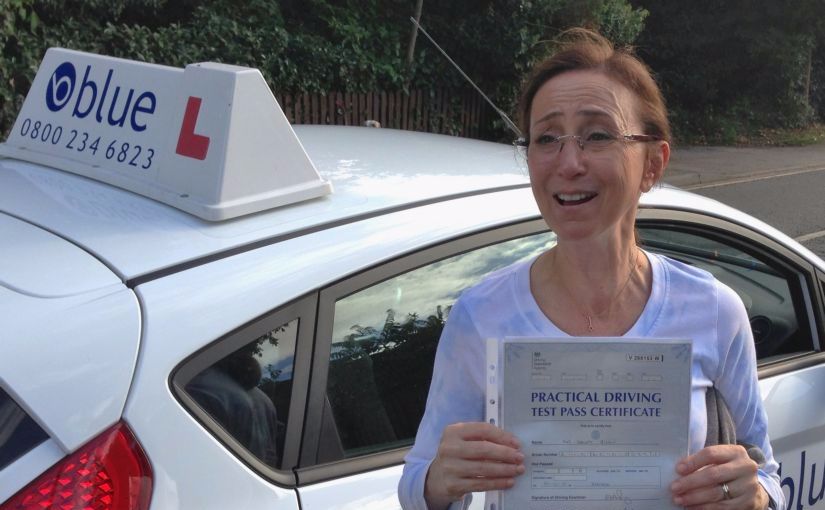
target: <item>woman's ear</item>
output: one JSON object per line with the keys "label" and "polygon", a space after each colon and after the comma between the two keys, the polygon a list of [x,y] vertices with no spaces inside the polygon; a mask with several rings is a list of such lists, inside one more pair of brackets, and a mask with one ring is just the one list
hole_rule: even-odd
{"label": "woman's ear", "polygon": [[660,181],[668,164],[670,155],[670,150],[669,143],[665,141],[655,142],[655,147],[648,147],[646,162],[643,176],[641,180],[640,187],[642,192],[648,192],[654,185]]}

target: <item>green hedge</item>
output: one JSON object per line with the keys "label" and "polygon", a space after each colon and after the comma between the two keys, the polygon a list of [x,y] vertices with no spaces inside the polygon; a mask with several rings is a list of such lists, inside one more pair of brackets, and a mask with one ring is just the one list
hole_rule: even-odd
{"label": "green hedge", "polygon": [[[618,43],[636,43],[643,57],[655,69],[669,103],[677,136],[689,141],[735,141],[739,135],[766,127],[798,127],[825,116],[825,2],[818,0],[733,0],[721,3],[711,0],[455,0],[424,3],[422,24],[504,111],[512,111],[522,74],[552,49],[554,36],[566,26],[585,25],[596,27]],[[461,77],[420,34],[411,66],[405,62],[415,0],[252,0],[241,2],[226,0],[0,0],[4,14],[0,31],[0,130],[5,138],[47,47],[57,46],[182,67],[191,62],[216,61],[260,68],[273,90],[281,92],[356,92],[467,87]],[[505,139],[510,137],[499,120],[491,137]]]}
{"label": "green hedge", "polygon": [[735,143],[739,137],[766,128],[798,128],[820,118],[815,109],[823,104],[823,34],[825,30],[825,3],[820,0],[690,0],[635,0],[634,3],[650,11],[645,29],[638,40],[642,55],[657,72],[670,105],[677,137],[687,141]]}
{"label": "green hedge", "polygon": [[[412,88],[461,88],[467,85],[423,36],[418,37],[414,60],[408,67],[406,59],[414,0],[293,0],[275,1],[185,0],[0,0],[0,6],[6,14],[0,36],[3,50],[0,67],[0,130],[6,135],[30,85],[39,62],[48,46],[56,46],[181,67],[193,62],[216,61],[260,68],[273,90],[292,93],[299,92],[398,90]],[[626,0],[459,0],[425,3],[421,23],[505,111],[513,106],[522,73],[551,49],[553,36],[564,27],[582,24],[597,27],[619,42],[632,42],[642,29],[646,11],[632,8]],[[500,125],[497,137],[510,137]]]}

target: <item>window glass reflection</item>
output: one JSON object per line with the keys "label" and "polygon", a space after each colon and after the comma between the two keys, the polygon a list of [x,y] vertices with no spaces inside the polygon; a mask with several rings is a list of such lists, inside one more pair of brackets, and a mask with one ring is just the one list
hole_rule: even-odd
{"label": "window glass reflection", "polygon": [[516,262],[534,257],[556,243],[553,233],[542,233],[481,248],[424,266],[377,284],[336,301],[327,392],[344,455],[348,457],[411,444],[424,409],[430,381],[437,342],[452,305],[463,290],[488,274]]}
{"label": "window glass reflection", "polygon": [[187,393],[228,433],[258,459],[275,468],[280,468],[292,383],[293,360],[299,320],[296,319],[265,334],[216,362],[193,378],[186,386]]}

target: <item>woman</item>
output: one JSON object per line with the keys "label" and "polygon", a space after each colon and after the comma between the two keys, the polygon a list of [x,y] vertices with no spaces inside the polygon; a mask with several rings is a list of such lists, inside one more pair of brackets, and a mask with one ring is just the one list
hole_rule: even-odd
{"label": "woman", "polygon": [[[753,509],[784,508],[784,500],[768,438],[766,420],[757,384],[753,342],[746,312],[737,295],[707,273],[641,250],[636,244],[634,224],[639,198],[660,180],[668,162],[670,133],[663,97],[645,65],[627,51],[614,49],[608,41],[594,32],[578,29],[568,32],[569,41],[562,50],[538,66],[524,86],[519,111],[533,193],[542,216],[557,238],[557,245],[533,260],[503,269],[464,293],[452,310],[439,345],[427,407],[398,489],[404,509],[442,509],[466,499],[468,493],[510,488],[525,468],[517,439],[507,432],[484,422],[484,339],[506,337],[610,336],[692,338],[694,343],[689,446],[691,454],[679,461],[671,491],[674,504],[688,508]],[[761,448],[767,460],[760,469],[742,446],[731,445],[704,446],[707,434],[706,390],[715,386],[730,406],[738,438]]]}

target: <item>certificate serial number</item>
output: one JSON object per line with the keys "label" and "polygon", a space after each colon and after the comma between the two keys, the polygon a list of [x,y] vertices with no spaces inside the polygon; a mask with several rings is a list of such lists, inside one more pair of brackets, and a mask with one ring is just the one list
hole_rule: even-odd
{"label": "certificate serial number", "polygon": [[633,362],[655,362],[664,363],[664,354],[632,354],[628,353],[626,356],[626,361]]}
{"label": "certificate serial number", "polygon": [[65,129],[60,125],[25,118],[20,126],[20,135],[42,144],[48,144],[62,148],[63,150],[92,155],[93,157],[117,162],[127,166],[146,170],[151,168],[155,154],[155,149],[115,139],[106,139],[87,132],[74,129]]}

